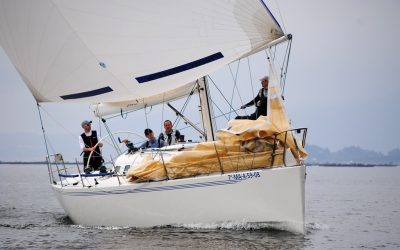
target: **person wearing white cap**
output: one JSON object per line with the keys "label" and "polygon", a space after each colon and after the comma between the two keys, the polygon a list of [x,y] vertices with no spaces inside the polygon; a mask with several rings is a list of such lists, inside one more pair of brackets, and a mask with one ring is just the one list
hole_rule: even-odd
{"label": "person wearing white cap", "polygon": [[253,114],[244,116],[238,116],[234,119],[246,119],[255,120],[261,115],[267,116],[267,106],[268,90],[269,78],[270,77],[266,76],[260,79],[262,87],[255,98],[246,104],[242,105],[240,109],[244,109],[253,105],[257,106],[256,107],[256,111]]}
{"label": "person wearing white cap", "polygon": [[[104,161],[101,154],[100,149],[104,144],[98,142],[97,133],[95,130],[91,130],[91,125],[92,121],[85,120],[81,124],[84,131],[79,137],[79,143],[83,153],[83,159],[85,171],[87,173],[93,170],[99,170],[102,165]],[[92,155],[89,154],[93,151]],[[96,147],[95,145],[98,143],[98,145]],[[88,163],[89,160],[89,165]],[[90,155],[90,159],[89,158]]]}

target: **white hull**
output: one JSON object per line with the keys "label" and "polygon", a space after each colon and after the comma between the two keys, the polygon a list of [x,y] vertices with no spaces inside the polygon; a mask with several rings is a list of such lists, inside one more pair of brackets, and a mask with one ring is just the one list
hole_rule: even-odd
{"label": "white hull", "polygon": [[259,222],[279,222],[289,226],[290,230],[300,233],[304,233],[304,196],[305,166],[300,166],[267,169],[263,169],[233,173],[221,174],[174,180],[140,183],[126,183],[119,185],[116,177],[111,177],[90,188],[78,185],[74,186],[67,186],[53,185],[57,198],[68,215],[74,223],[89,226],[114,226],[149,227],[166,225],[185,224],[232,222],[236,223]]}

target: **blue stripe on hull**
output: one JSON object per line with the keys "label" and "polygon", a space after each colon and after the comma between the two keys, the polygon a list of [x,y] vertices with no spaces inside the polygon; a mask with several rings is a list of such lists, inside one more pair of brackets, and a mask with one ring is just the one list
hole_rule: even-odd
{"label": "blue stripe on hull", "polygon": [[157,192],[162,191],[166,191],[182,189],[201,188],[205,187],[218,186],[228,185],[235,184],[242,181],[243,180],[226,180],[224,181],[205,182],[201,183],[186,184],[171,186],[158,187],[140,188],[140,187],[135,189],[125,190],[102,191],[86,192],[68,192],[64,193],[64,195],[75,196],[85,196],[106,195],[119,194],[138,193]]}

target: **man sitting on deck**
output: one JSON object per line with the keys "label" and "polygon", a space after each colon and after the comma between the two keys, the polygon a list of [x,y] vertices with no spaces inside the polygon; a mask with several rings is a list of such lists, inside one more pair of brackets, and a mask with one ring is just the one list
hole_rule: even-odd
{"label": "man sitting on deck", "polygon": [[131,142],[127,139],[122,140],[121,142],[126,144],[126,145],[128,148],[128,153],[133,153],[137,151],[140,148],[144,149],[145,148],[160,148],[168,145],[161,139],[162,138],[156,139],[152,130],[148,128],[146,129],[145,129],[144,133],[147,139],[147,141],[142,144],[139,148],[134,147],[133,143]]}
{"label": "man sitting on deck", "polygon": [[155,137],[153,131],[149,128],[148,128],[144,130],[144,133],[146,137],[148,140],[141,145],[140,148],[160,148],[166,146],[165,142],[161,138],[157,139]]}
{"label": "man sitting on deck", "polygon": [[178,143],[180,139],[181,134],[180,133],[178,130],[175,130],[171,127],[173,127],[172,122],[169,120],[165,120],[164,122],[164,126],[165,132],[160,134],[159,137],[159,139],[163,140],[167,145],[174,145]]}

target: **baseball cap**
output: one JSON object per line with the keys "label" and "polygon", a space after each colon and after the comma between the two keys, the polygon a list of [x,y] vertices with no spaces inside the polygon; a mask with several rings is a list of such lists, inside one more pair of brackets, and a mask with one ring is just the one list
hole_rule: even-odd
{"label": "baseball cap", "polygon": [[92,123],[92,121],[84,120],[81,124],[82,128],[84,126]]}

